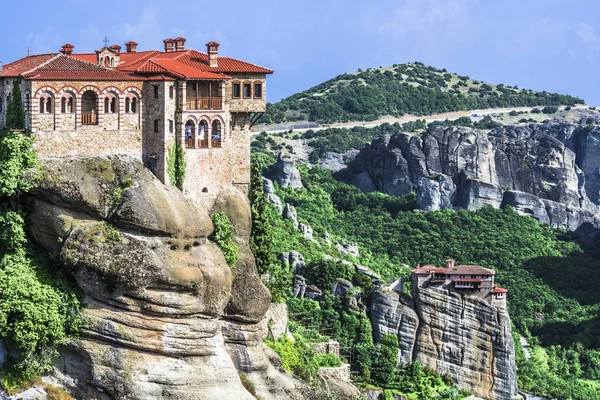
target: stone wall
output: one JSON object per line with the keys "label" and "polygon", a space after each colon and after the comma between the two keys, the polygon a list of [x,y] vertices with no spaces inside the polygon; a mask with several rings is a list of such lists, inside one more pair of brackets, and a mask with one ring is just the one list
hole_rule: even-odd
{"label": "stone wall", "polygon": [[350,364],[343,364],[339,367],[335,368],[319,368],[319,375],[347,382],[350,382]]}
{"label": "stone wall", "polygon": [[34,146],[40,155],[53,156],[88,155],[87,156],[117,154],[125,154],[132,155],[141,159],[142,149],[142,133],[140,130],[120,131],[107,131],[99,130],[95,127],[83,127],[75,131],[66,131],[34,132],[31,134]]}
{"label": "stone wall", "polygon": [[334,340],[330,340],[329,342],[323,342],[309,343],[309,346],[313,348],[317,354],[334,354],[339,357],[340,353],[340,343]]}
{"label": "stone wall", "polygon": [[[175,111],[175,99],[172,100],[168,99],[168,85],[172,85],[174,82],[160,81],[153,81],[144,83],[143,90],[144,105],[143,116],[143,159],[145,166],[149,169],[164,183],[170,183],[166,171],[166,163],[167,151],[174,144],[175,128],[173,125],[173,133],[170,132],[168,115],[174,115]],[[158,87],[159,94],[158,98],[154,98],[154,86]],[[158,120],[158,132],[154,132],[154,120]],[[171,113],[167,115],[167,109]]]}
{"label": "stone wall", "polygon": [[[229,74],[234,79],[225,81],[224,88],[224,93],[225,103],[228,111],[233,112],[264,112],[266,109],[266,78],[265,74]],[[233,98],[233,91],[232,87],[233,83],[240,83],[241,87],[241,98]],[[243,98],[243,83],[251,83],[251,98]],[[254,83],[262,83],[262,98],[254,98]]]}

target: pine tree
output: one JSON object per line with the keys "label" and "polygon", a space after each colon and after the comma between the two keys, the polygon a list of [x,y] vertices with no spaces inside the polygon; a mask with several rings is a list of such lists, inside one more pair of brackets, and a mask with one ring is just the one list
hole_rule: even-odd
{"label": "pine tree", "polygon": [[175,141],[175,144],[169,150],[167,160],[167,172],[170,179],[171,184],[183,191],[183,186],[185,178],[186,167],[185,156],[185,152],[179,141]]}
{"label": "pine tree", "polygon": [[249,197],[252,209],[252,230],[250,246],[256,260],[256,263],[259,274],[263,274],[269,270],[272,254],[273,232],[268,218],[266,214],[268,203],[263,187],[261,172],[264,166],[264,161],[257,155],[253,155],[251,166],[251,179]]}
{"label": "pine tree", "polygon": [[15,79],[13,83],[13,87],[7,107],[6,116],[5,130],[8,131],[17,129],[20,130],[25,129],[25,111],[22,102],[22,98],[21,91],[19,86],[18,79]]}

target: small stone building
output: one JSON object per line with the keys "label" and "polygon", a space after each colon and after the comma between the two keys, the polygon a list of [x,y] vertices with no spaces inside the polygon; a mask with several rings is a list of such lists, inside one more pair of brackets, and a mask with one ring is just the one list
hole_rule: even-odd
{"label": "small stone building", "polygon": [[497,307],[506,308],[506,295],[509,290],[499,287],[494,282],[495,271],[490,269],[475,265],[455,265],[454,260],[448,259],[445,267],[425,266],[419,266],[411,271],[411,283],[417,287],[440,286],[455,292],[485,299]]}
{"label": "small stone building", "polygon": [[272,70],[232,58],[219,56],[219,43],[207,42],[205,53],[185,48],[185,38],[164,39],[164,50],[137,51],[138,44],[132,41],[125,43],[125,52],[120,45],[107,46],[92,53],[74,53],[74,46],[66,43],[58,53],[32,55],[3,66],[0,72],[0,128],[4,127],[7,106],[15,79],[19,85],[26,114],[26,126],[40,155],[56,157],[126,154],[141,158],[146,166],[164,183],[170,183],[167,171],[167,157],[176,140],[185,148],[186,172],[184,193],[209,207],[218,192],[230,185],[247,189],[250,178],[250,128],[266,109],[266,77]]}

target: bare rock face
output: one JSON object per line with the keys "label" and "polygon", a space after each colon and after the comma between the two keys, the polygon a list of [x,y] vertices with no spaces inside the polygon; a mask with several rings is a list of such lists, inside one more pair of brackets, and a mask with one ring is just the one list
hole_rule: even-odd
{"label": "bare rock face", "polygon": [[44,182],[31,198],[30,226],[32,237],[47,250],[59,252],[63,267],[74,276],[84,295],[88,307],[84,312],[89,322],[79,340],[61,349],[54,375],[79,399],[152,399],[156,398],[189,399],[255,399],[241,384],[240,373],[248,374],[264,399],[311,398],[296,396],[306,389],[299,381],[276,370],[271,364],[262,340],[266,333],[265,314],[271,302],[270,294],[260,281],[248,243],[251,226],[248,200],[244,194],[233,189],[220,195],[213,212],[224,211],[232,222],[240,252],[234,269],[228,266],[219,248],[207,238],[214,228],[207,213],[186,200],[178,190],[164,186],[136,160],[120,157],[99,159],[77,159],[43,160]]}
{"label": "bare rock face", "polygon": [[302,188],[303,187],[300,174],[298,170],[294,165],[292,160],[288,157],[284,156],[283,153],[279,153],[277,162],[264,174],[270,179],[277,182],[282,187]]}
{"label": "bare rock face", "polygon": [[468,388],[478,397],[488,399],[514,399],[517,395],[516,371],[514,347],[509,316],[505,309],[493,306],[485,300],[472,296],[461,295],[447,290],[440,286],[417,287],[413,283],[412,298],[390,290],[380,290],[373,293],[370,305],[370,312],[374,340],[378,343],[385,334],[397,335],[399,340],[399,349],[398,360],[401,365],[416,361],[443,374],[447,373],[462,387]]}
{"label": "bare rock face", "polygon": [[505,310],[493,306],[484,300],[471,296],[462,296],[439,287],[420,288],[415,290],[413,286],[413,296],[420,323],[417,331],[415,347],[415,358],[423,364],[443,374],[448,373],[462,386],[469,388],[476,396],[488,399],[511,399],[517,396],[516,372],[514,347],[509,316]]}
{"label": "bare rock face", "polygon": [[373,293],[370,305],[370,313],[373,330],[373,337],[376,342],[380,342],[383,336],[387,334],[396,335],[399,343],[398,362],[403,365],[410,363],[413,359],[413,355],[416,338],[417,329],[419,325],[419,319],[414,309],[414,304],[411,299],[391,290],[379,291]]}
{"label": "bare rock face", "polygon": [[[370,146],[365,147],[340,175],[346,182],[354,184],[366,192],[377,190],[393,195],[403,195],[417,189],[417,203],[421,209],[429,211],[446,208],[461,208],[473,210],[489,205],[496,207],[511,205],[520,213],[533,216],[542,222],[584,233],[600,228],[596,217],[600,203],[600,129],[560,123],[516,127],[508,126],[486,133],[476,129],[437,126],[429,129],[421,136],[399,133],[374,139]],[[561,208],[553,206],[554,202],[568,207],[572,215],[569,220]]]}

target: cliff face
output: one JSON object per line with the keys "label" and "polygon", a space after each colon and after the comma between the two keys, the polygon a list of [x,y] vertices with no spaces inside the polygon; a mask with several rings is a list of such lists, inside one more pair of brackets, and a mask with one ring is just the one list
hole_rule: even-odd
{"label": "cliff face", "polygon": [[531,125],[523,127],[505,127],[486,133],[470,128],[447,128],[439,126],[428,129],[421,137],[403,133],[377,138],[359,154],[346,170],[342,171],[342,178],[366,191],[378,190],[393,195],[403,195],[416,189],[418,206],[425,211],[446,208],[476,209],[486,205],[497,207],[510,205],[517,211],[557,227],[564,227],[586,234],[600,226],[596,205],[600,205],[600,147],[597,140],[600,136],[600,128],[591,129],[563,123],[550,123],[545,125]]}
{"label": "cliff face", "polygon": [[207,213],[186,200],[177,189],[163,185],[136,160],[118,157],[113,158],[42,160],[45,181],[31,197],[30,232],[35,241],[51,252],[58,252],[63,265],[75,278],[85,296],[88,325],[82,332],[81,339],[62,349],[56,363],[55,376],[79,399],[148,399],[152,398],[197,399],[229,398],[249,400],[255,398],[241,386],[240,374],[247,375],[256,386],[257,394],[266,399],[310,398],[301,383],[275,369],[268,360],[273,354],[261,343],[266,331],[265,315],[271,300],[270,294],[260,281],[248,243],[251,223],[248,200],[243,193],[233,190],[221,193],[213,211],[224,211],[232,222],[240,250],[237,264],[230,269],[219,248],[207,238],[214,228]]}
{"label": "cliff face", "polygon": [[506,310],[490,305],[487,301],[478,298],[459,295],[441,287],[413,288],[413,300],[404,295],[388,290],[374,293],[370,307],[375,341],[379,340],[383,334],[397,334],[399,341],[399,363],[405,364],[411,361],[418,361],[424,366],[432,368],[442,374],[449,373],[460,386],[468,388],[478,397],[489,399],[511,399],[517,395],[516,371],[514,349],[510,320]]}

